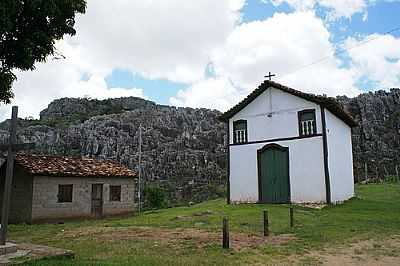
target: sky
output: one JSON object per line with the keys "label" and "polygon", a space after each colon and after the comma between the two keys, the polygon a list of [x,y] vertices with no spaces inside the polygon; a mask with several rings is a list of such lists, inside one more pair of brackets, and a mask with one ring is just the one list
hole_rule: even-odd
{"label": "sky", "polygon": [[272,80],[305,92],[331,96],[344,95],[353,97],[363,92],[400,87],[400,0],[390,0],[226,0],[200,0],[196,1],[176,0],[143,0],[139,1],[117,0],[88,0],[87,13],[76,17],[76,35],[56,42],[57,53],[64,56],[50,56],[45,63],[37,63],[34,71],[23,72],[15,71],[18,80],[13,84],[15,96],[10,105],[0,104],[0,120],[10,117],[11,105],[19,106],[19,117],[39,118],[39,114],[52,100],[63,97],[85,97],[102,99],[117,97],[136,96],[167,105],[210,108],[225,111],[238,102],[258,86],[270,71],[277,76]]}

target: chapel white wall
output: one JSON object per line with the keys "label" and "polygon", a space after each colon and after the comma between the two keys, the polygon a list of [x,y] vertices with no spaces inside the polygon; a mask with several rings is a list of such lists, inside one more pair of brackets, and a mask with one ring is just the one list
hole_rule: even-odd
{"label": "chapel white wall", "polygon": [[[243,119],[247,120],[248,136],[248,141],[256,141],[279,138],[295,137],[299,136],[298,123],[298,112],[305,109],[315,109],[317,129],[318,134],[322,133],[322,127],[320,106],[312,102],[303,99],[275,88],[269,88],[260,95],[249,104],[236,114],[229,120],[230,138],[230,143],[233,143],[233,121]],[[268,113],[272,113],[272,117],[267,116]]]}
{"label": "chapel white wall", "polygon": [[328,110],[325,111],[326,121],[328,152],[328,163],[330,178],[331,196],[331,200],[333,203],[337,202],[341,202],[354,196],[354,187],[353,164],[351,129],[349,126],[340,119],[334,115]]}
{"label": "chapel white wall", "polygon": [[[291,201],[296,203],[307,202],[326,202],[322,141],[321,135],[316,137],[286,141],[273,142],[289,148],[289,168],[291,197]],[[251,144],[230,146],[230,196],[232,202],[258,202],[258,178],[257,155],[257,150],[261,149],[266,143]]]}

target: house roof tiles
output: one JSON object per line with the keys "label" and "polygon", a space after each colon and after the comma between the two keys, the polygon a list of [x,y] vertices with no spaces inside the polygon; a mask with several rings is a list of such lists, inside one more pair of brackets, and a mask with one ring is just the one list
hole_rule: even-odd
{"label": "house roof tiles", "polygon": [[18,153],[15,158],[15,162],[31,174],[35,175],[56,176],[90,177],[136,177],[136,172],[135,172],[120,164],[109,160],[101,160],[85,158],[74,158],[62,156],[55,156],[31,154]]}

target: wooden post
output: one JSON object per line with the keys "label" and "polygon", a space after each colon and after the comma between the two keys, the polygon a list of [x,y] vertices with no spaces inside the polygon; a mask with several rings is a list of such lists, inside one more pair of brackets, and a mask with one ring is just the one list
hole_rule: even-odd
{"label": "wooden post", "polygon": [[141,165],[142,147],[142,126],[140,122],[139,127],[139,159],[138,184],[138,212],[141,213],[141,201],[142,203],[141,195],[142,191],[141,190],[142,186],[141,182],[142,184],[141,172],[142,174],[141,167],[142,169]]}
{"label": "wooden post", "polygon": [[223,220],[223,238],[222,245],[224,249],[229,249],[229,229],[228,218],[224,217]]}
{"label": "wooden post", "polygon": [[265,210],[263,212],[263,227],[264,231],[263,229],[264,236],[268,236],[269,234],[269,227],[268,212],[269,211]]}
{"label": "wooden post", "polygon": [[367,182],[368,176],[368,169],[367,162],[365,162],[364,165],[364,177],[365,175],[364,181]]}
{"label": "wooden post", "polygon": [[398,165],[396,165],[395,169],[396,171],[397,181],[400,182],[400,178],[399,174]]}
{"label": "wooden post", "polygon": [[294,210],[293,206],[290,206],[290,227],[294,227]]}
{"label": "wooden post", "polygon": [[8,152],[7,159],[6,174],[4,186],[3,202],[2,211],[1,224],[0,245],[5,245],[7,236],[7,230],[9,213],[11,193],[13,174],[14,163],[15,151],[12,145],[16,143],[16,133],[17,121],[18,107],[13,105],[12,110],[12,114],[10,124],[10,132]]}

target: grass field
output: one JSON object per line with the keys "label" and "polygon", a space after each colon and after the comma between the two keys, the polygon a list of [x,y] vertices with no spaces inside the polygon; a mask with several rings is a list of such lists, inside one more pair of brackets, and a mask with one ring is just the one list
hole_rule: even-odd
{"label": "grass field", "polygon": [[[372,260],[394,262],[400,264],[400,226],[400,185],[395,184],[357,185],[356,197],[341,205],[327,207],[320,210],[295,206],[295,227],[290,229],[288,205],[272,205],[254,204],[226,205],[223,199],[210,201],[188,207],[182,207],[146,212],[138,216],[123,218],[112,218],[94,221],[69,222],[64,224],[16,225],[10,226],[10,238],[18,242],[27,242],[47,245],[74,250],[76,255],[74,259],[49,259],[36,262],[31,265],[160,265],[232,265],[255,264],[319,264],[344,251],[343,261],[356,259],[366,265]],[[229,217],[232,245],[230,250],[222,250],[220,232],[223,215]],[[262,212],[265,208],[269,213],[271,237],[262,238]]]}

